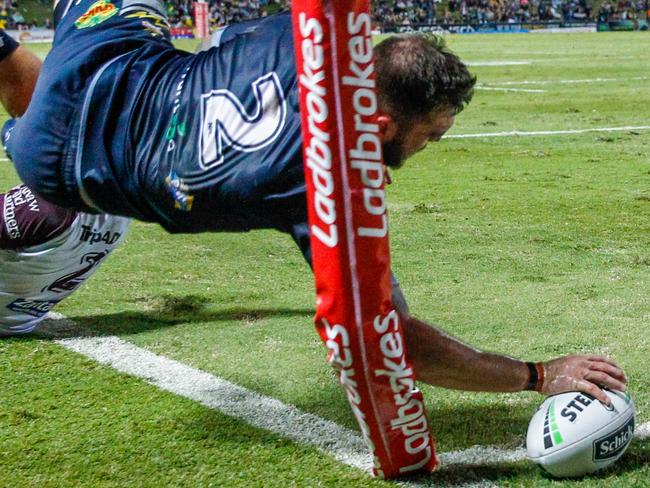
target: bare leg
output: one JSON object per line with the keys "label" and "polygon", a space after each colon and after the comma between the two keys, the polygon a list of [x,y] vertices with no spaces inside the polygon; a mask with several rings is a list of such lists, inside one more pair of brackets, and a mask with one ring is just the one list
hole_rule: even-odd
{"label": "bare leg", "polygon": [[0,103],[12,117],[17,117],[22,115],[27,110],[42,63],[39,58],[22,46],[20,46],[0,62]]}

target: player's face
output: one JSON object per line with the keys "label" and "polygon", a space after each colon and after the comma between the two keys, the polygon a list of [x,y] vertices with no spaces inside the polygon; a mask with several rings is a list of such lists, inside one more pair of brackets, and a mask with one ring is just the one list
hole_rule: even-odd
{"label": "player's face", "polygon": [[403,164],[405,160],[423,149],[430,142],[438,142],[442,137],[453,125],[455,118],[455,114],[453,108],[445,108],[436,111],[416,121],[405,128],[399,127],[394,138],[384,144],[384,154],[385,164],[390,167],[399,168]]}

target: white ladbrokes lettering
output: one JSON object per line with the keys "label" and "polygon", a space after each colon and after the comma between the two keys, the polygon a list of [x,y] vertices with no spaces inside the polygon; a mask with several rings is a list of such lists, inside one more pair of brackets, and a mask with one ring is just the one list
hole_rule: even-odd
{"label": "white ladbrokes lettering", "polygon": [[313,18],[307,19],[305,13],[300,13],[299,18],[299,29],[302,40],[300,46],[303,58],[303,71],[300,75],[299,82],[306,92],[305,102],[307,109],[307,130],[309,142],[306,146],[306,165],[311,170],[314,189],[314,208],[321,225],[312,224],[311,229],[312,235],[329,248],[335,247],[338,243],[338,228],[336,224],[337,217],[334,197],[335,185],[331,170],[332,166],[332,156],[330,146],[330,135],[317,126],[326,122],[329,116],[329,109],[326,100],[327,90],[321,83],[325,80],[324,61],[324,50],[321,44],[323,39],[323,29],[318,20]]}
{"label": "white ladbrokes lettering", "polygon": [[347,20],[347,29],[351,36],[348,43],[350,58],[349,70],[352,75],[343,76],[343,85],[356,87],[353,96],[353,104],[356,138],[354,148],[349,150],[349,158],[352,169],[359,171],[363,187],[363,200],[365,211],[377,221],[374,226],[360,226],[357,230],[358,236],[365,237],[384,238],[388,232],[385,191],[382,187],[384,179],[384,169],[381,143],[378,124],[370,122],[377,112],[377,99],[375,91],[375,80],[371,78],[374,72],[372,40],[371,35],[371,17],[365,13],[360,14],[350,13]]}
{"label": "white ladbrokes lettering", "polygon": [[421,470],[431,459],[433,453],[430,438],[427,420],[423,403],[416,395],[419,391],[414,383],[414,371],[407,366],[403,339],[399,326],[399,315],[394,309],[384,317],[377,316],[374,321],[374,330],[381,335],[379,343],[385,369],[375,370],[375,376],[388,378],[395,403],[398,408],[397,417],[391,421],[391,428],[400,429],[405,437],[404,446],[407,453],[414,455],[422,453],[424,457],[417,463],[400,468],[401,474]]}
{"label": "white ladbrokes lettering", "polygon": [[344,326],[338,324],[331,326],[327,320],[323,318],[322,320],[325,330],[327,338],[326,345],[329,351],[328,360],[332,366],[340,372],[340,380],[361,430],[364,440],[374,455],[374,444],[370,436],[370,428],[367,423],[365,415],[360,407],[362,399],[358,389],[358,384],[355,378],[355,370],[353,366],[353,359],[348,331]]}

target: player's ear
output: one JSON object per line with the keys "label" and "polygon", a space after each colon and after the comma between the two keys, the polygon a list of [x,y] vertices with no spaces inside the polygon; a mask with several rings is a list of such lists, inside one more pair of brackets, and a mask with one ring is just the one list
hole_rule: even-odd
{"label": "player's ear", "polygon": [[377,123],[379,127],[379,135],[382,142],[388,142],[393,140],[397,134],[398,128],[396,121],[390,115],[386,113],[380,112],[377,117]]}

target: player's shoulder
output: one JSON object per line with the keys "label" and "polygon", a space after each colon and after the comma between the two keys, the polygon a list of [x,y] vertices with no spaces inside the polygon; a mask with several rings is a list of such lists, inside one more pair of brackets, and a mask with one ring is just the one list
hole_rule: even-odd
{"label": "player's shoulder", "polygon": [[225,26],[214,33],[212,37],[212,46],[222,46],[236,39],[241,36],[248,35],[253,38],[259,38],[261,42],[268,41],[270,37],[276,37],[287,33],[291,33],[291,15],[289,11],[284,11],[264,17],[248,20]]}

